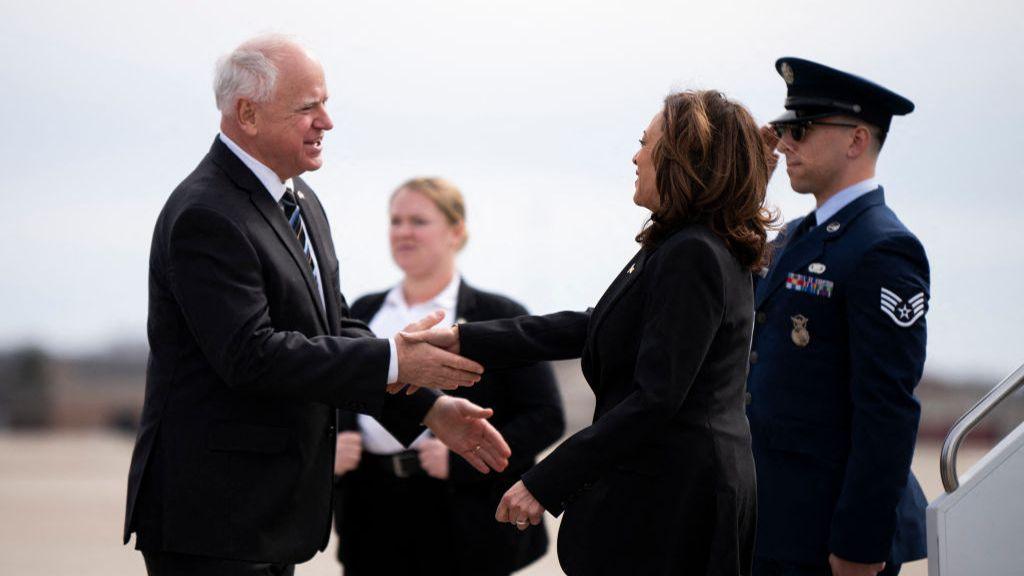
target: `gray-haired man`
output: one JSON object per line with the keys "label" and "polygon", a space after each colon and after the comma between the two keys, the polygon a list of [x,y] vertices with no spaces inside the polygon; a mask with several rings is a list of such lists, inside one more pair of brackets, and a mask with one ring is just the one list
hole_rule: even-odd
{"label": "gray-haired man", "polygon": [[[156,224],[151,246],[148,330],[151,350],[142,420],[130,470],[124,539],[135,532],[150,574],[287,574],[326,545],[330,529],[336,407],[380,416],[400,440],[412,441],[422,423],[480,470],[505,468],[510,449],[486,420],[491,411],[429,390],[389,397],[384,388],[407,384],[429,388],[452,388],[477,382],[482,367],[463,358],[402,337],[378,339],[361,323],[351,320],[339,286],[339,270],[327,220],[317,197],[298,175],[321,167],[323,135],[334,126],[324,106],[328,98],[322,67],[304,48],[283,36],[263,36],[242,45],[218,63],[215,87],[222,128],[207,156],[170,196]],[[435,324],[441,317],[434,314],[415,327]]]}

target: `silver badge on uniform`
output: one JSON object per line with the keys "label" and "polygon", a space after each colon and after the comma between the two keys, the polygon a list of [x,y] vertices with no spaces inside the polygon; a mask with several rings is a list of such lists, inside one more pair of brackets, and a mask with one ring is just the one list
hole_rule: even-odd
{"label": "silver badge on uniform", "polygon": [[793,328],[791,332],[791,338],[795,345],[802,348],[808,345],[810,337],[807,327],[808,319],[802,315],[798,314],[798,315],[791,317]]}
{"label": "silver badge on uniform", "polygon": [[826,265],[822,263],[815,262],[808,266],[808,271],[814,274],[820,274],[824,273],[826,269]]}
{"label": "silver badge on uniform", "polygon": [[925,294],[921,292],[904,301],[892,290],[882,287],[880,295],[880,306],[882,311],[900,327],[910,327],[925,314],[926,300]]}
{"label": "silver badge on uniform", "polygon": [[830,233],[834,233],[840,229],[841,225],[839,222],[832,222],[827,225],[826,230]]}
{"label": "silver badge on uniform", "polygon": [[302,191],[300,190],[296,192],[296,193],[299,199],[305,199],[305,197]]}

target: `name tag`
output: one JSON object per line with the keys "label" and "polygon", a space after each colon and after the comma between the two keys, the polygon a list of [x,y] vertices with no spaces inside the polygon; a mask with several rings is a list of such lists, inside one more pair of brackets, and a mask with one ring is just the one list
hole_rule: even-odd
{"label": "name tag", "polygon": [[833,291],[834,285],[833,281],[794,273],[789,273],[786,282],[786,289],[798,292],[802,292],[811,294],[815,296],[831,297]]}

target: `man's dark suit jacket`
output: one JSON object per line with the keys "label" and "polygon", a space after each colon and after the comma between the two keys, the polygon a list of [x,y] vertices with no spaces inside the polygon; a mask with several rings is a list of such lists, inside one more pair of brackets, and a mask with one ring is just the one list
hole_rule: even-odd
{"label": "man's dark suit jacket", "polygon": [[[437,542],[436,549],[449,551],[455,558],[445,560],[451,565],[460,567],[459,574],[510,573],[536,560],[547,550],[547,531],[542,527],[534,527],[522,532],[507,524],[500,524],[493,518],[501,497],[535,462],[535,455],[561,437],[565,425],[561,402],[552,370],[547,364],[540,363],[509,370],[487,371],[476,385],[447,392],[495,410],[491,421],[513,449],[508,468],[502,473],[481,474],[460,457],[451,452],[449,463],[449,479],[444,484],[444,517],[435,519],[439,529],[431,531],[439,539],[451,537],[449,542]],[[367,560],[394,553],[393,541],[370,542],[360,536],[358,518],[362,513],[381,513],[389,496],[385,488],[374,494],[373,500],[383,502],[369,506],[364,502],[351,502],[350,475],[344,475],[339,481],[336,502],[336,520],[339,536],[339,559],[344,563],[369,564]],[[527,311],[521,305],[503,296],[478,290],[462,280],[457,299],[455,320],[472,322],[525,315]],[[381,292],[361,298],[352,304],[352,316],[369,323],[381,308],[387,293]],[[359,430],[355,412],[341,410],[338,415],[341,430]],[[422,518],[409,518],[413,511],[397,511],[405,520],[396,519],[396,526],[422,525]],[[358,513],[345,513],[355,505]],[[439,508],[432,502],[430,509]]]}
{"label": "man's dark suit jacket", "polygon": [[641,250],[619,274],[591,313],[572,312],[461,325],[461,353],[490,369],[529,361],[582,357],[582,370],[596,397],[594,424],[569,438],[522,477],[527,488],[550,513],[565,513],[558,539],[560,565],[568,575],[750,574],[753,550],[756,509],[754,467],[744,406],[746,363],[753,322],[752,277],[708,228],[692,224],[674,233],[653,251]]}
{"label": "man's dark suit jacket", "polygon": [[[775,243],[780,249],[767,275],[756,287],[757,317],[748,383],[751,400],[747,411],[752,427],[759,491],[757,557],[826,569],[829,552],[850,561],[904,563],[926,556],[925,511],[928,502],[910,469],[921,408],[913,392],[922,374],[926,352],[926,318],[929,290],[929,265],[923,246],[886,205],[881,187],[858,198],[800,237],[793,233],[804,219],[791,222]],[[800,345],[793,339],[798,321],[809,338]]]}
{"label": "man's dark suit jacket", "polygon": [[338,263],[325,214],[313,191],[300,179],[295,178],[299,206],[319,262],[326,302],[324,308],[300,246],[282,211],[254,174],[218,138],[200,164],[173,192],[157,220],[151,246],[148,329],[150,352],[142,420],[130,467],[124,540],[135,530],[138,548],[258,562],[293,563],[307,560],[326,545],[330,530],[336,407],[381,416],[400,440],[409,442],[422,430],[418,425],[435,397],[431,395],[385,397],[389,349],[386,339],[375,339],[363,323],[351,320],[339,287]]}

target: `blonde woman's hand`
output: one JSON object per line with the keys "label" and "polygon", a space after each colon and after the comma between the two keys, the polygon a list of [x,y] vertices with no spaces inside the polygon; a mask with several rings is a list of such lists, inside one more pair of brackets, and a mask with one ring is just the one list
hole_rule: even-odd
{"label": "blonde woman's hand", "polygon": [[335,476],[341,476],[348,472],[357,468],[361,459],[362,447],[362,440],[361,433],[352,431],[346,431],[338,434],[336,444],[336,455],[334,469]]}
{"label": "blonde woman's hand", "polygon": [[445,444],[434,438],[426,438],[418,447],[418,454],[420,465],[429,476],[441,480],[446,480],[449,476],[449,450]]}

